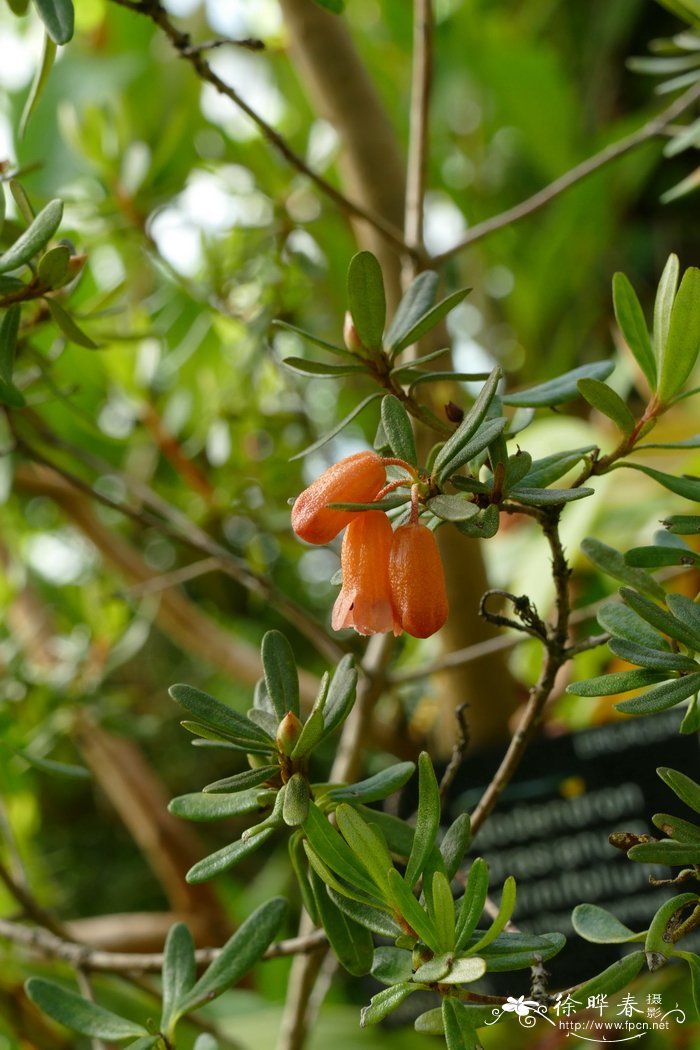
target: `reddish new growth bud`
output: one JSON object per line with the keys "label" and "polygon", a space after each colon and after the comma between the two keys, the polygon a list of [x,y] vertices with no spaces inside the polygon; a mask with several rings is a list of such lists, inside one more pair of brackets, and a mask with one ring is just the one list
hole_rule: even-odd
{"label": "reddish new growth bud", "polygon": [[332,616],[332,626],[335,631],[352,626],[359,634],[366,635],[388,632],[400,633],[401,627],[395,618],[392,607],[388,572],[390,551],[394,535],[389,520],[383,511],[369,511],[357,515],[348,526],[343,540],[341,561],[343,584],[334,606]]}
{"label": "reddish new growth bud", "polygon": [[354,323],[352,316],[348,310],[344,316],[343,336],[346,348],[349,350],[357,353],[363,350],[363,345]]}
{"label": "reddish new growth bud", "polygon": [[303,726],[298,717],[290,710],[279,723],[276,736],[276,741],[277,747],[280,753],[288,757],[290,756],[302,732]]}
{"label": "reddish new growth bud", "polygon": [[389,574],[392,602],[395,614],[404,630],[414,637],[425,638],[437,632],[444,624],[448,615],[448,605],[443,568],[434,534],[418,521],[399,527],[394,534],[389,561]]}
{"label": "reddish new growth bud", "polygon": [[291,519],[292,527],[298,536],[309,543],[324,544],[330,541],[347,525],[357,517],[357,512],[327,509],[329,503],[342,502],[363,503],[372,502],[386,482],[386,471],[382,459],[372,451],[364,451],[344,458],[329,468],[297,497],[293,505]]}

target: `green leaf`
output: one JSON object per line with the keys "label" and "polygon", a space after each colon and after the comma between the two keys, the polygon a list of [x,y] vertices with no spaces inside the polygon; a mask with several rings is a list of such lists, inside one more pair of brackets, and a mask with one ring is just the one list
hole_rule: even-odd
{"label": "green leaf", "polygon": [[334,365],[310,359],[295,357],[283,358],[282,363],[291,370],[300,374],[323,378],[340,378],[355,374],[366,373],[367,369],[361,364]]}
{"label": "green leaf", "polygon": [[665,442],[645,442],[641,444],[635,445],[635,451],[647,449],[695,449],[700,447],[700,435],[696,434],[689,438],[677,441]]}
{"label": "green leaf", "polygon": [[338,831],[330,825],[329,821],[324,817],[316,805],[312,803],[304,825],[304,829],[311,846],[328,868],[373,900],[377,896],[377,886]]}
{"label": "green leaf", "polygon": [[670,866],[683,865],[700,865],[700,843],[692,844],[673,840],[669,838],[657,842],[641,843],[631,848],[627,855],[631,860],[644,863],[661,864]]}
{"label": "green leaf", "polygon": [[275,776],[279,773],[279,767],[275,765],[267,765],[261,767],[245,770],[232,776],[208,784],[203,789],[204,793],[212,792],[216,793],[227,792],[241,792],[260,785]]}
{"label": "green leaf", "polygon": [[641,464],[636,464],[629,461],[621,461],[611,469],[623,467],[634,469],[647,475],[669,490],[685,498],[700,503],[700,478],[684,476],[679,477],[665,473]]}
{"label": "green leaf", "polygon": [[382,392],[376,392],[371,394],[354,407],[351,412],[332,428],[320,437],[308,447],[290,457],[290,462],[308,455],[316,451],[326,444],[341,432],[373,401],[384,396]]}
{"label": "green leaf", "polygon": [[662,780],[676,795],[679,799],[696,812],[700,814],[700,784],[684,774],[668,767],[659,767],[656,772]]}
{"label": "green leaf", "polygon": [[674,955],[684,959],[689,967],[691,975],[691,985],[693,998],[696,1014],[700,1016],[700,957],[694,953],[683,951],[676,951]]}
{"label": "green leaf", "polygon": [[239,743],[233,743],[224,736],[209,727],[190,720],[182,720],[180,725],[190,732],[204,739],[193,741],[194,745],[214,747],[246,753],[251,753],[269,756],[273,746],[269,738],[265,744],[250,740],[244,740]]}
{"label": "green leaf", "polygon": [[[503,416],[485,421],[479,428],[472,438],[455,451],[451,456],[439,469],[438,481],[441,483],[495,442],[507,427],[507,421]],[[448,442],[436,459],[436,464],[442,458],[442,453],[447,446]]]}
{"label": "green leaf", "polygon": [[656,598],[665,599],[665,591],[647,572],[628,566],[622,553],[591,537],[587,537],[582,541],[581,549],[597,568],[615,579],[628,584],[650,596]]}
{"label": "green leaf", "polygon": [[187,873],[186,880],[189,884],[197,884],[208,880],[224,871],[233,867],[239,863],[246,857],[257,850],[273,834],[274,828],[268,827],[244,840],[242,839],[226,846],[196,863]]}
{"label": "green leaf", "polygon": [[65,44],[72,39],[74,30],[74,10],[72,0],[33,0],[38,12],[52,40],[59,45]]}
{"label": "green leaf", "polygon": [[444,861],[447,875],[451,879],[455,876],[463,860],[471,840],[471,825],[469,813],[460,813],[448,829],[439,847],[440,852]]}
{"label": "green leaf", "polygon": [[397,1008],[409,995],[418,990],[418,986],[410,982],[404,982],[382,990],[372,997],[369,1005],[362,1009],[360,1023],[362,1027],[380,1022]]}
{"label": "green leaf", "polygon": [[446,875],[437,870],[433,875],[431,900],[432,904],[430,910],[437,933],[439,946],[442,952],[453,952],[455,945],[455,907],[449,880]]}
{"label": "green leaf", "polygon": [[[610,386],[595,379],[582,379],[578,381],[579,391],[588,403],[593,407],[613,421],[624,434],[630,434],[635,426],[635,419],[627,405],[617,393]],[[653,358],[649,359],[653,364]]]}
{"label": "green leaf", "polygon": [[366,823],[356,810],[345,802],[336,808],[336,819],[339,830],[357,859],[374,883],[381,899],[386,900],[388,896],[387,872],[394,866],[385,841],[377,829]]}
{"label": "green leaf", "polygon": [[668,529],[671,534],[678,535],[692,535],[700,533],[700,516],[696,515],[673,515],[661,523]]}
{"label": "green leaf", "polygon": [[597,362],[592,364],[581,366],[554,379],[526,390],[501,396],[502,404],[513,406],[530,407],[549,407],[561,404],[571,400],[578,396],[578,381],[583,378],[591,378],[603,381],[612,373],[614,366],[612,362]]}
{"label": "green leaf", "polygon": [[371,971],[373,977],[381,983],[387,985],[410,981],[413,975],[412,960],[412,955],[410,951],[392,946],[381,946],[375,949]]}
{"label": "green leaf", "polygon": [[59,244],[46,252],[39,260],[37,266],[37,271],[39,279],[45,288],[58,288],[67,283],[66,279],[69,275],[71,254],[70,250],[65,244]]}
{"label": "green leaf", "polygon": [[368,349],[376,351],[382,348],[386,311],[386,304],[383,279],[380,264],[374,255],[368,251],[362,251],[353,256],[350,263],[347,276],[347,288],[349,309],[362,344]]}
{"label": "green leaf", "polygon": [[601,606],[596,615],[599,625],[613,635],[653,648],[666,650],[670,648],[665,639],[639,615],[626,605],[615,601],[610,601]]}
{"label": "green leaf", "polygon": [[532,458],[528,452],[518,449],[516,453],[508,457],[505,468],[504,489],[506,493],[512,488],[522,482],[532,469]]}
{"label": "green leaf", "polygon": [[567,503],[584,498],[594,493],[593,488],[583,487],[568,489],[550,489],[528,488],[520,486],[511,490],[508,494],[510,498],[524,505],[539,507],[546,506],[554,506]]}
{"label": "green leaf", "polygon": [[456,928],[457,939],[456,950],[461,952],[476,928],[483,911],[488,891],[489,879],[489,870],[486,861],[479,857],[472,862],[461,905]]}
{"label": "green leaf", "polygon": [[278,319],[273,319],[270,325],[293,333],[317,346],[342,357],[357,361],[357,355],[345,348],[334,344],[285,321]]}
{"label": "green leaf", "polygon": [[179,1002],[191,991],[196,979],[196,965],[193,938],[186,924],[178,923],[171,927],[165,943],[162,973],[162,1006],[161,1027],[167,1033],[172,1034],[173,1021],[177,1016]]}
{"label": "green leaf", "polygon": [[312,871],[311,875],[313,888],[320,919],[332,949],[341,965],[353,976],[363,976],[370,972],[373,963],[374,949],[372,934],[367,928],[357,923],[330,898],[324,884],[316,873]]}
{"label": "green leaf", "polygon": [[457,523],[455,527],[464,534],[473,538],[480,539],[489,539],[496,535],[500,522],[500,515],[498,507],[492,504],[479,514],[472,519]]}
{"label": "green leaf", "polygon": [[[649,927],[644,946],[648,962],[650,962],[649,956],[659,956],[667,958],[674,953],[674,942],[668,935],[669,924],[679,912],[692,906],[696,907],[700,901],[697,893],[685,893],[673,897],[662,904],[655,914]],[[659,968],[654,966],[649,968]]]}
{"label": "green leaf", "polygon": [[446,521],[464,521],[473,518],[479,511],[479,507],[462,495],[448,495],[440,494],[428,500],[428,507],[435,516]]}
{"label": "green leaf", "polygon": [[601,994],[609,996],[625,988],[637,975],[645,963],[645,956],[643,951],[634,951],[624,956],[600,973],[589,980],[576,991],[582,1002]]}
{"label": "green leaf", "polygon": [[26,750],[12,747],[1,739],[0,744],[15,754],[19,756],[30,765],[42,772],[74,779],[90,779],[92,775],[88,768],[72,764],[63,763],[37,756]]}
{"label": "green leaf", "polygon": [[487,961],[483,958],[479,956],[470,956],[468,957],[455,960],[448,974],[441,979],[441,982],[447,984],[459,984],[472,982],[481,978],[487,970]]}
{"label": "green leaf", "polygon": [[87,349],[98,349],[98,345],[87,335],[55,299],[46,296],[45,301],[54,322],[68,341]]}
{"label": "green leaf", "polygon": [[666,344],[660,361],[658,395],[662,403],[667,403],[680,391],[693,369],[700,353],[700,269],[691,266],[684,274],[671,311]]}
{"label": "green leaf", "polygon": [[694,660],[680,653],[651,649],[637,645],[624,639],[612,638],[608,644],[612,652],[627,661],[649,669],[669,672],[673,671],[686,672],[700,671],[700,667]]}
{"label": "green leaf", "polygon": [[26,263],[46,245],[59,227],[63,212],[63,201],[56,199],[49,202],[39,213],[30,225],[0,258],[0,275],[13,270]]}
{"label": "green leaf", "polygon": [[53,982],[32,976],[25,984],[26,993],[32,1002],[54,1020],[75,1031],[88,1036],[118,1041],[137,1036],[143,1036],[148,1034],[143,1026],[121,1017],[112,1012]]}
{"label": "green leaf", "polygon": [[631,588],[624,587],[620,588],[620,595],[625,603],[630,607],[640,616],[658,630],[676,640],[691,649],[700,649],[700,633],[696,633],[691,626],[684,623],[675,616],[667,612],[651,601]]}
{"label": "green leaf", "polygon": [[168,806],[168,811],[179,817],[195,821],[211,821],[259,811],[263,808],[258,801],[259,792],[254,789],[233,793],[190,793],[172,799]]}
{"label": "green leaf", "polygon": [[[129,1044],[127,1050],[151,1050],[151,1048],[156,1048],[163,1043],[159,1034],[154,1036],[145,1036]],[[214,1044],[214,1050],[217,1050],[216,1044]]]}
{"label": "green leaf", "polygon": [[334,802],[357,802],[368,803],[383,800],[405,785],[415,770],[415,764],[411,762],[403,762],[390,766],[374,775],[361,781],[351,784],[332,788],[327,792],[326,797]]}
{"label": "green leaf", "polygon": [[344,722],[354,704],[355,700],[357,681],[357,671],[354,658],[351,654],[346,654],[340,661],[332,677],[324,709],[324,738],[331,734],[334,730]]}
{"label": "green leaf", "polygon": [[383,499],[364,503],[352,502],[331,502],[326,505],[327,509],[360,511],[369,510],[383,510],[387,511],[406,504],[410,500],[410,496],[407,491],[405,494],[392,495],[388,496]]}
{"label": "green leaf", "polygon": [[273,629],[264,635],[261,645],[261,655],[267,693],[280,720],[290,711],[299,718],[300,712],[298,675],[293,650],[285,635]]}
{"label": "green leaf", "polygon": [[468,1016],[464,1011],[463,1004],[453,997],[444,997],[442,1003],[442,1013],[444,1032],[447,1050],[478,1050],[480,1044],[475,1029],[468,1024]]}
{"label": "green leaf", "polygon": [[[414,375],[420,373],[419,366],[433,361],[449,353],[451,349],[450,347],[444,347],[412,359],[410,363],[400,364],[393,368],[390,374],[392,378],[403,385],[411,381]],[[484,374],[474,374],[475,379],[481,378],[483,379],[488,378],[488,373]]]}
{"label": "green leaf", "polygon": [[694,552],[686,545],[685,547],[665,544],[633,548],[625,553],[625,559],[631,566],[646,568],[656,568],[677,565],[691,565],[700,563],[700,556]]}
{"label": "green leaf", "polygon": [[341,14],[345,8],[345,0],[313,0],[317,5],[334,14]]}
{"label": "green leaf", "polygon": [[300,735],[290,755],[294,759],[305,756],[315,748],[324,737],[324,710],[327,699],[330,677],[328,672],[324,672],[318,693],[312,709],[304,724]]}
{"label": "green leaf", "polygon": [[[633,287],[624,273],[618,272],[613,276],[613,297],[614,311],[619,327],[628,346],[641,368],[652,390],[656,389],[657,370],[656,361],[643,311]],[[602,407],[603,414],[610,415]],[[583,396],[589,400],[583,390]],[[629,410],[623,405],[629,416]],[[630,432],[621,427],[625,433]],[[609,416],[616,421],[614,416]]]}
{"label": "green leaf", "polygon": [[[386,340],[386,346],[392,351],[431,308],[434,304],[439,278],[438,274],[434,271],[426,270],[419,274],[404,293],[387,333]],[[433,355],[426,355],[426,358],[413,362],[414,365],[433,357]]]}
{"label": "green leaf", "polygon": [[43,93],[56,57],[57,50],[56,43],[49,34],[45,32],[41,61],[36,69],[30,90],[24,105],[20,119],[18,129],[19,139],[23,138],[29,119],[37,105]]}
{"label": "green leaf", "polygon": [[415,440],[410,419],[401,401],[393,395],[387,395],[382,399],[381,408],[381,417],[383,428],[393,455],[400,458],[417,468],[418,462]]}
{"label": "green leaf", "polygon": [[407,858],[411,852],[414,835],[414,829],[401,819],[389,813],[359,805],[357,807],[367,820],[377,825],[381,830],[386,840],[390,851],[397,856]]}
{"label": "green leaf", "polygon": [[437,454],[433,466],[433,474],[440,480],[450,472],[450,466],[455,457],[460,457],[460,464],[468,461],[471,456],[464,460],[461,454],[463,449],[470,444],[472,439],[485,419],[490,405],[496,394],[499,383],[502,377],[502,372],[501,368],[495,368],[481,390],[473,405],[455,431],[445,443]]}
{"label": "green leaf", "polygon": [[342,911],[360,925],[381,936],[395,940],[401,933],[399,926],[393,921],[387,913],[371,906],[339,893],[334,887],[328,886],[328,894],[338,907]]}
{"label": "green leaf", "polygon": [[659,367],[663,359],[668,338],[671,314],[677,290],[680,268],[678,256],[672,253],[668,258],[658,285],[654,308],[653,342],[656,360]]}
{"label": "green leaf", "polygon": [[[536,963],[546,961],[561,951],[567,941],[564,935],[559,933],[544,934],[539,936],[507,932],[502,934],[479,953],[486,960],[488,972],[501,972],[529,967]],[[466,947],[468,951],[473,951],[474,944],[470,942]]]}
{"label": "green leaf", "polygon": [[408,885],[393,866],[388,873],[389,890],[395,907],[408,925],[423,942],[436,954],[439,950],[439,942],[437,932],[432,921],[416,899]]}
{"label": "green leaf", "polygon": [[292,775],[286,785],[282,814],[284,823],[288,826],[295,827],[302,825],[307,816],[310,803],[310,795],[308,782],[303,774],[297,772]]}
{"label": "green leaf", "polygon": [[288,851],[291,867],[298,884],[303,906],[314,925],[319,925],[319,919],[315,897],[311,882],[311,870],[304,846],[304,831],[300,828],[290,835],[288,843]]}
{"label": "green leaf", "polygon": [[652,818],[653,823],[673,839],[680,842],[695,844],[700,846],[700,827],[690,822],[669,814],[663,813],[657,813]]}
{"label": "green leaf", "polygon": [[206,725],[238,744],[256,743],[272,748],[274,743],[268,735],[250,720],[206,693],[192,686],[185,684],[175,684],[169,688],[169,696]]}
{"label": "green leaf", "polygon": [[425,963],[419,966],[414,975],[413,979],[418,982],[426,984],[434,983],[442,980],[448,973],[453,960],[452,954],[448,952],[444,952],[440,954],[435,955]]}
{"label": "green leaf", "polygon": [[586,941],[602,944],[627,943],[645,938],[643,934],[637,934],[622,923],[611,913],[605,909],[594,904],[584,903],[576,906],[572,913],[572,924],[576,933]]}
{"label": "green leaf", "polygon": [[668,681],[641,695],[614,705],[616,709],[628,714],[649,714],[663,711],[677,704],[698,692],[700,688],[700,672]]}
{"label": "green leaf", "polygon": [[418,806],[413,844],[405,872],[405,880],[408,887],[412,888],[422,872],[429,853],[435,844],[440,821],[441,804],[438,785],[433,765],[428,752],[422,752],[419,757],[418,766],[419,780],[418,795]]}
{"label": "green leaf", "polygon": [[221,949],[218,955],[186,996],[182,998],[177,1012],[180,1016],[210,1001],[233,985],[238,983],[260,958],[268,948],[278,931],[287,911],[287,903],[284,898],[275,897],[258,907],[242,924]]}
{"label": "green leaf", "polygon": [[516,897],[516,883],[513,876],[508,876],[504,883],[498,912],[491,925],[483,936],[477,941],[476,945],[470,946],[469,953],[475,953],[487,947],[502,932],[512,916],[515,907]]}
{"label": "green leaf", "polygon": [[419,318],[397,341],[389,345],[394,356],[410,345],[419,341],[426,333],[432,329],[458,305],[470,292],[471,288],[462,288],[443,299]]}
{"label": "green leaf", "polygon": [[667,677],[666,673],[653,671],[646,669],[636,669],[606,674],[570,684],[565,688],[567,693],[584,697],[609,696],[665,681]]}

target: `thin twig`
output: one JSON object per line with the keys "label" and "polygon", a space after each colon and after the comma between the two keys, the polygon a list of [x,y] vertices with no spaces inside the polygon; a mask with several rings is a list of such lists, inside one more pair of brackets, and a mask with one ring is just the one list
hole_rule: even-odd
{"label": "thin twig", "polygon": [[466,702],[455,709],[455,714],[457,721],[457,734],[450,759],[439,784],[439,792],[441,803],[444,807],[446,797],[462,763],[469,746],[469,728],[466,716],[469,706]]}
{"label": "thin twig", "polygon": [[257,51],[265,50],[266,47],[265,42],[258,38],[244,38],[240,39],[228,38],[217,38],[207,41],[201,42],[197,44],[192,44],[188,47],[181,49],[181,53],[183,57],[187,57],[196,52],[201,52],[214,50],[226,46],[232,46],[248,50]]}
{"label": "thin twig", "polygon": [[208,557],[198,561],[158,575],[123,589],[122,593],[131,597],[139,597],[154,594],[215,571],[219,571],[220,567],[219,559],[212,557]]}
{"label": "thin twig", "polygon": [[433,52],[433,21],[432,0],[414,0],[413,29],[413,60],[409,139],[406,182],[406,192],[404,234],[407,243],[422,253],[424,249],[423,232],[425,189],[425,178],[428,152],[429,106],[432,82]]}
{"label": "thin twig", "polygon": [[700,85],[696,84],[677,99],[665,110],[638,129],[619,140],[605,147],[570,170],[530,197],[511,208],[473,226],[457,244],[432,258],[431,265],[438,265],[479,240],[535,212],[572,187],[611,162],[650,140],[664,136],[669,125],[700,98]]}
{"label": "thin twig", "polygon": [[229,85],[216,74],[197,47],[193,47],[189,35],[181,32],[173,25],[165,9],[158,0],[111,0],[116,4],[149,18],[163,31],[178,54],[191,64],[200,79],[213,87],[237,106],[256,126],[263,136],[284,158],[291,167],[307,176],[320,191],[344,212],[367,222],[401,253],[416,254],[406,243],[400,231],[381,216],[350,199],[310,167],[301,156],[294,151],[284,137],[266,121]]}

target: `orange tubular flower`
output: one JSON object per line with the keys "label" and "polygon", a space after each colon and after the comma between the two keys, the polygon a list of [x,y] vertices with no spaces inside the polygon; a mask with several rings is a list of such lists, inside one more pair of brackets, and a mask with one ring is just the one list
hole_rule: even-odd
{"label": "orange tubular flower", "polygon": [[309,543],[324,544],[330,541],[347,525],[357,517],[358,512],[329,510],[327,504],[337,502],[351,502],[364,503],[373,501],[386,482],[386,472],[383,460],[372,451],[364,451],[347,457],[330,467],[306,489],[299,496],[294,503],[291,516],[292,527],[298,536]]}
{"label": "orange tubular flower", "polygon": [[389,559],[394,535],[388,518],[383,511],[368,511],[356,515],[348,526],[343,541],[341,558],[343,585],[332,612],[332,626],[335,631],[352,626],[359,634],[366,635],[392,631],[398,635],[402,629],[394,615],[391,598],[389,580]]}
{"label": "orange tubular flower", "polygon": [[425,638],[437,632],[444,624],[448,615],[448,605],[443,568],[434,534],[423,524],[416,522],[401,526],[395,531],[389,557],[389,576],[392,602],[395,615],[404,631],[417,638]]}

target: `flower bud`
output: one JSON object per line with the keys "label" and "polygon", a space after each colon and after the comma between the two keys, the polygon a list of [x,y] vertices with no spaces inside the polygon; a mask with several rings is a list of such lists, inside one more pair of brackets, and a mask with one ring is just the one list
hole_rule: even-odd
{"label": "flower bud", "polygon": [[286,757],[290,756],[302,732],[303,726],[298,717],[290,710],[279,723],[276,736],[276,744],[279,752]]}
{"label": "flower bud", "polygon": [[347,528],[343,541],[341,559],[343,584],[333,608],[332,626],[335,631],[352,626],[359,634],[368,635],[392,631],[399,635],[401,628],[394,616],[391,599],[388,574],[389,556],[394,535],[387,515],[381,511],[368,511],[356,515]]}
{"label": "flower bud", "polygon": [[355,353],[361,353],[364,348],[358,332],[354,323],[351,313],[347,311],[344,318],[343,333],[344,342],[347,349]]}
{"label": "flower bud", "polygon": [[448,605],[443,567],[434,534],[419,521],[399,527],[394,533],[389,560],[389,577],[391,597],[395,616],[407,633],[418,638],[425,638],[437,632],[444,624],[448,615]]}
{"label": "flower bud", "polygon": [[356,517],[358,512],[331,510],[326,505],[336,502],[372,502],[385,484],[386,472],[382,459],[372,451],[364,451],[347,457],[330,467],[297,497],[293,505],[291,517],[292,528],[300,538],[314,544],[325,544],[335,537],[340,531]]}

